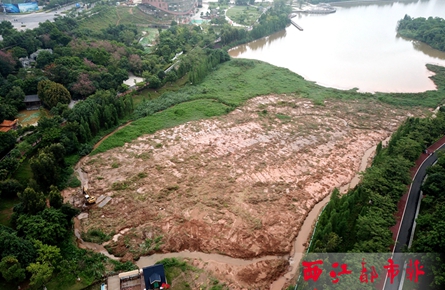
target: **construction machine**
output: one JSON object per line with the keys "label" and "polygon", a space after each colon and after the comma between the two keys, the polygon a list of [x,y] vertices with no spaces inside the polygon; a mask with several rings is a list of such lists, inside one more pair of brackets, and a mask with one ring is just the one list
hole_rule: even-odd
{"label": "construction machine", "polygon": [[90,195],[88,189],[88,188],[83,187],[83,194],[85,198],[86,204],[94,204],[96,202],[96,198],[95,197]]}

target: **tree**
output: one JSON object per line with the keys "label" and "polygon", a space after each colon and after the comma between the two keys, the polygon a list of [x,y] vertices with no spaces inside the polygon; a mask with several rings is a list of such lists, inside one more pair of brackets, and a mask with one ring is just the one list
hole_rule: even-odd
{"label": "tree", "polygon": [[67,236],[69,228],[69,224],[65,214],[64,214],[59,210],[52,208],[47,208],[36,215],[21,215],[17,220],[17,231],[19,235],[24,235],[28,239],[37,239],[45,244],[52,245],[59,244],[64,241]]}
{"label": "tree", "polygon": [[17,86],[13,86],[8,93],[5,98],[5,101],[14,106],[15,108],[20,109],[24,108],[25,106],[23,102],[25,98],[25,94],[21,87]]}
{"label": "tree", "polygon": [[11,173],[16,172],[14,171],[18,168],[19,162],[16,158],[10,156],[3,158],[0,162],[0,169],[4,169]]}
{"label": "tree", "polygon": [[136,34],[134,31],[128,30],[124,30],[120,32],[119,35],[120,40],[127,45],[132,45],[130,44],[134,41]]}
{"label": "tree", "polygon": [[397,155],[398,154],[411,161],[415,161],[419,157],[422,152],[422,145],[418,142],[408,137],[401,137],[397,142],[395,148],[394,146],[394,151]]}
{"label": "tree", "polygon": [[57,188],[56,186],[51,185],[50,187],[50,191],[49,196],[50,206],[55,208],[58,209],[62,206],[63,202],[63,197],[62,197],[60,192]]}
{"label": "tree", "polygon": [[60,168],[55,161],[55,158],[52,153],[48,153],[41,151],[40,153],[32,158],[30,162],[31,169],[36,180],[39,180],[39,185],[45,190],[49,189],[50,186],[58,183],[60,176],[61,171]]}
{"label": "tree", "polygon": [[16,232],[9,228],[4,227],[0,229],[0,257],[13,256],[17,259],[20,264],[25,267],[35,260],[36,256],[36,252],[33,245],[30,241],[17,236]]}
{"label": "tree", "polygon": [[59,103],[65,104],[69,104],[71,100],[71,96],[69,92],[62,84],[56,83],[52,81],[47,80],[43,80],[38,83],[38,91],[37,91],[39,98],[43,101],[45,105],[49,107],[50,109],[55,106]]}
{"label": "tree", "polygon": [[21,265],[17,259],[13,256],[7,256],[3,257],[0,263],[0,272],[1,272],[4,279],[8,282],[13,282],[20,283],[26,278],[25,269],[22,268]]}
{"label": "tree", "polygon": [[10,178],[5,180],[0,181],[0,197],[5,198],[12,198],[17,197],[18,193],[22,191],[24,189],[23,188],[22,184],[15,179]]}
{"label": "tree", "polygon": [[154,75],[152,75],[149,79],[149,87],[152,88],[156,89],[162,86],[162,83],[158,76]]}
{"label": "tree", "polygon": [[61,249],[56,246],[50,245],[45,244],[38,240],[34,240],[34,246],[37,252],[37,257],[36,261],[42,263],[48,263],[51,267],[56,268],[57,268],[60,263],[62,259],[61,252],[60,254],[60,250]]}
{"label": "tree", "polygon": [[21,201],[22,207],[24,213],[35,214],[45,209],[46,207],[46,203],[45,196],[40,192],[36,192],[33,188],[27,187],[22,193],[18,194],[19,197]]}
{"label": "tree", "polygon": [[[9,104],[6,104],[3,98],[0,97],[0,122],[3,122],[3,120],[13,120],[18,113],[18,110],[13,106]],[[4,132],[0,132],[1,135]],[[0,141],[1,144],[2,142],[3,141]]]}
{"label": "tree", "polygon": [[177,75],[174,69],[170,70],[166,75],[166,81],[172,83],[176,81],[177,79]]}
{"label": "tree", "polygon": [[42,286],[50,280],[53,274],[54,268],[49,265],[48,263],[44,263],[42,264],[38,262],[36,263],[32,263],[25,269],[32,274],[29,285],[34,289],[42,289]]}
{"label": "tree", "polygon": [[13,57],[17,58],[26,57],[28,56],[28,54],[26,50],[27,49],[25,49],[21,47],[17,46],[11,49]]}
{"label": "tree", "polygon": [[0,50],[0,74],[5,77],[6,77],[11,73],[13,72],[16,64],[16,62],[13,57],[11,53],[6,53]]}
{"label": "tree", "polygon": [[2,154],[2,155],[6,153],[11,149],[12,149],[14,145],[16,142],[16,138],[13,133],[14,132],[8,131],[10,132],[0,132],[0,154]]}
{"label": "tree", "polygon": [[93,83],[90,79],[89,75],[86,73],[81,73],[79,75],[76,83],[72,85],[71,90],[75,95],[77,97],[83,98],[87,97],[92,94],[96,91],[96,88]]}
{"label": "tree", "polygon": [[142,62],[140,56],[136,54],[131,54],[133,55],[130,55],[128,60],[129,60],[130,69],[134,72],[132,73],[140,74],[142,69]]}
{"label": "tree", "polygon": [[54,62],[55,58],[54,54],[48,51],[41,51],[38,56],[36,60],[37,64],[36,63],[36,67],[42,69],[53,62]]}
{"label": "tree", "polygon": [[0,265],[0,272],[1,272],[4,279],[9,282],[21,282],[26,279],[25,269],[23,269],[16,257],[12,256],[6,256],[1,260]]}
{"label": "tree", "polygon": [[4,36],[9,35],[11,34],[14,29],[14,27],[10,21],[4,20],[0,23],[0,35]]}

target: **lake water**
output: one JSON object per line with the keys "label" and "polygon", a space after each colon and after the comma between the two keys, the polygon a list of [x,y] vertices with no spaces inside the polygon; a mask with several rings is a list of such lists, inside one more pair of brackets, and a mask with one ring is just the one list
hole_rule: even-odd
{"label": "lake water", "polygon": [[281,31],[270,36],[235,48],[228,52],[233,57],[256,59],[261,60],[281,67],[285,67],[309,80],[324,86],[345,89],[357,88],[363,92],[418,92],[435,89],[434,83],[428,78],[432,73],[426,69],[425,64],[430,63],[445,66],[445,53],[436,50],[424,44],[397,36],[396,30],[397,22],[407,14],[413,17],[438,17],[445,18],[445,0],[429,0],[431,1],[391,2],[378,2],[362,4],[345,3],[335,4],[337,12],[329,15],[299,14],[293,20],[305,30],[300,31],[292,25]]}

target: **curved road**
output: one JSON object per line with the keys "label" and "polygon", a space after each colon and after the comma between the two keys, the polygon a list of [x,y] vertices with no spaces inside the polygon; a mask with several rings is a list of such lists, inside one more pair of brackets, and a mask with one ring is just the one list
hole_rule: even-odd
{"label": "curved road", "polygon": [[421,190],[421,186],[426,175],[426,170],[437,161],[438,156],[436,155],[437,150],[442,149],[445,145],[443,144],[431,155],[427,157],[418,169],[411,184],[401,223],[397,237],[393,253],[393,257],[394,263],[400,265],[400,273],[394,279],[393,284],[390,283],[388,277],[383,288],[385,290],[398,290],[401,282],[404,277],[403,270],[404,261],[402,255],[403,250],[408,246],[411,238],[417,209],[420,202]]}

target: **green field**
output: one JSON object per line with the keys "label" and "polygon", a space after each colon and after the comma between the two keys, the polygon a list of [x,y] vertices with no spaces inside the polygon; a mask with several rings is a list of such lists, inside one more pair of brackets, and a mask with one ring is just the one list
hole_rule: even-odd
{"label": "green field", "polygon": [[[241,105],[247,100],[256,96],[272,94],[285,94],[312,99],[315,104],[323,105],[323,100],[332,98],[337,99],[360,99],[371,98],[398,106],[413,106],[434,107],[445,100],[444,90],[445,86],[445,68],[436,66],[427,66],[437,74],[432,77],[438,87],[438,91],[430,91],[422,93],[404,94],[383,94],[359,93],[354,90],[345,91],[322,87],[312,82],[306,81],[300,76],[284,68],[280,68],[260,61],[240,59],[235,59],[220,65],[218,69],[207,76],[201,84],[195,86],[187,85],[176,92],[172,92],[173,96],[181,95],[176,105],[155,114],[136,120],[128,126],[118,131],[107,139],[94,150],[93,154],[106,151],[112,148],[122,146],[142,135],[152,133],[158,130],[175,126],[190,121],[224,114]],[[147,100],[153,99],[147,96]],[[151,101],[156,102],[157,98]],[[143,94],[139,98],[144,98]]]}
{"label": "green field", "polygon": [[102,142],[92,153],[93,154],[104,152],[112,148],[123,146],[127,142],[135,139],[142,135],[156,132],[161,129],[173,127],[189,121],[202,119],[220,115],[227,113],[229,108],[223,104],[213,100],[198,100],[194,101],[182,103],[163,111],[141,119],[134,121],[130,125],[123,128]]}
{"label": "green field", "polygon": [[150,15],[144,13],[136,7],[128,7],[98,6],[79,17],[79,27],[98,32],[109,26],[116,26],[120,24],[133,24],[137,26],[142,30],[146,30],[146,27],[154,24],[163,22],[170,24],[171,20],[168,16],[161,20],[157,19]]}
{"label": "green field", "polygon": [[145,32],[145,35],[140,39],[139,44],[142,44],[140,45],[144,46],[145,50],[150,51],[151,49],[151,47],[147,45],[153,45],[154,42],[157,37],[158,37],[159,33],[158,29],[154,28],[147,28],[142,30]]}
{"label": "green field", "polygon": [[230,8],[229,8],[226,13],[227,17],[228,17],[236,23],[244,25],[248,25],[250,26],[254,24],[261,14],[261,13],[257,8],[248,6],[234,6]]}
{"label": "green field", "polygon": [[0,224],[1,224],[5,226],[10,226],[10,219],[13,212],[13,207],[19,203],[21,202],[18,198],[12,199],[2,199],[4,198],[0,199]]}

